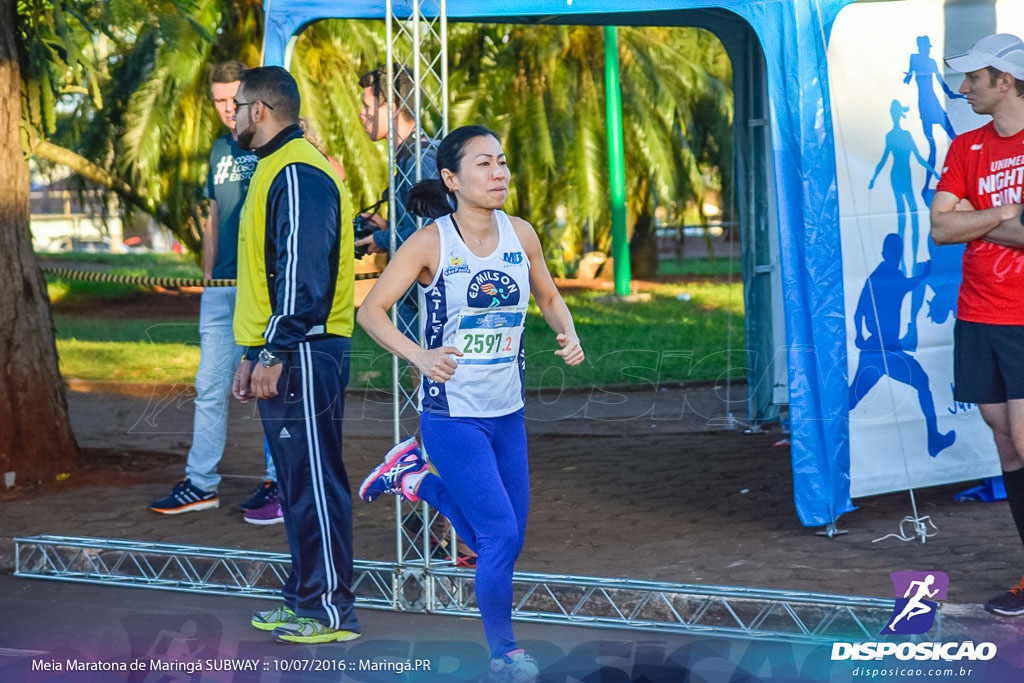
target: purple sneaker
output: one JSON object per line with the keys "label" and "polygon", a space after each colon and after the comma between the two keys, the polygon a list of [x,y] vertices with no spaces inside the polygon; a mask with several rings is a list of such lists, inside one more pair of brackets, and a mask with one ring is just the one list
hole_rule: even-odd
{"label": "purple sneaker", "polygon": [[244,515],[244,521],[248,523],[259,525],[270,525],[279,523],[283,523],[284,519],[280,499],[275,495],[268,498],[267,502],[261,507],[251,510],[246,511]]}

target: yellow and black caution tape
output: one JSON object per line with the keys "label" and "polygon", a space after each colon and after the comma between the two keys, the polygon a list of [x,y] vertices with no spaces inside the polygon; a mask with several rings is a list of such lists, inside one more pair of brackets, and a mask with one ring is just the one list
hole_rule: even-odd
{"label": "yellow and black caution tape", "polygon": [[[200,287],[221,287],[236,286],[237,281],[233,279],[170,278],[164,277],[135,276],[77,270],[66,268],[44,267],[42,269],[44,273],[61,279],[72,279],[121,284],[153,286],[167,288]],[[354,275],[354,280],[362,280],[375,279],[381,275],[378,271],[368,273],[358,273]]]}

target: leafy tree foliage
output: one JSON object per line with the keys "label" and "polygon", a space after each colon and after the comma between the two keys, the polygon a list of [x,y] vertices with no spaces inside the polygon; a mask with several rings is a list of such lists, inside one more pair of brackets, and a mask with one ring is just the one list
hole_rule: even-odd
{"label": "leafy tree foliage", "polygon": [[[254,0],[111,0],[104,2],[18,0],[30,68],[25,78],[23,111],[26,143],[40,159],[60,164],[120,195],[128,209],[143,210],[165,225],[192,251],[198,252],[204,206],[201,195],[209,147],[222,128],[209,101],[208,73],[212,64],[231,58],[257,64],[262,40],[261,5]],[[539,232],[554,272],[564,274],[581,254],[589,231],[598,250],[610,246],[602,32],[601,27],[451,24],[449,28],[450,82],[452,126],[479,122],[494,128],[503,139],[514,175],[510,209],[531,221]],[[655,208],[663,207],[670,219],[679,220],[688,206],[701,207],[708,187],[719,186],[727,197],[731,187],[731,72],[724,50],[713,34],[697,29],[652,27],[621,29],[619,45],[626,159],[628,211],[635,249],[651,267]],[[347,187],[361,206],[373,202],[386,182],[386,150],[366,138],[358,121],[360,98],[357,77],[384,60],[384,28],[381,22],[329,20],[307,27],[297,42],[291,67],[303,92],[304,116],[315,124],[328,149],[347,168]]]}

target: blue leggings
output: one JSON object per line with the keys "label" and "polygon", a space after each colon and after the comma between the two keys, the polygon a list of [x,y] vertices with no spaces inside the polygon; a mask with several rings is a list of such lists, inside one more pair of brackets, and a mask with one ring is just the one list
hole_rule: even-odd
{"label": "blue leggings", "polygon": [[513,567],[523,544],[529,505],[529,472],[524,418],[522,410],[505,416],[494,418],[457,418],[421,413],[422,438],[429,458],[440,475],[427,474],[419,486],[418,495],[448,518],[461,539],[478,554],[475,582],[476,597],[492,657],[497,658],[516,648],[511,621],[513,594]]}

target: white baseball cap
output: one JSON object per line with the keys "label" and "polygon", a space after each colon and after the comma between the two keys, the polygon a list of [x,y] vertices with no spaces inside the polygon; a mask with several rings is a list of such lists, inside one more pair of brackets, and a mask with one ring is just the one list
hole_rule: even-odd
{"label": "white baseball cap", "polygon": [[946,57],[945,62],[950,68],[963,73],[968,73],[991,66],[1003,72],[1009,73],[1018,79],[1024,80],[1024,41],[1012,34],[1001,33],[987,36],[979,40],[964,54]]}

